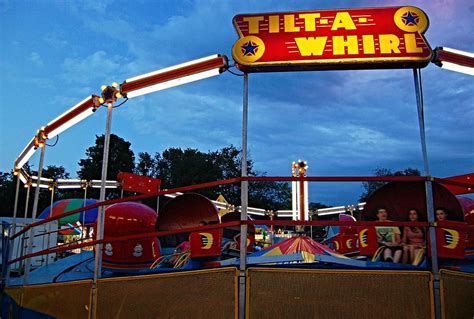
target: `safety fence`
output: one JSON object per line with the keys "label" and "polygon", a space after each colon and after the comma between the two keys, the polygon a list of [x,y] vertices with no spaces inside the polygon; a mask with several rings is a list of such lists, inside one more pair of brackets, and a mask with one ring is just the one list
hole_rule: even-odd
{"label": "safety fence", "polygon": [[[5,292],[8,300],[4,298],[2,318],[26,318],[34,314],[57,318],[154,318],[236,318],[237,290],[237,277],[235,268],[224,269],[191,271],[188,272],[102,279],[98,280],[97,287],[93,288],[92,280],[77,281],[69,282],[6,288]],[[96,297],[95,304],[91,299]]]}
{"label": "safety fence", "polygon": [[[235,267],[218,269],[99,279],[96,290],[96,310],[92,308],[93,289],[92,280],[6,288],[3,305],[2,318],[24,318],[39,314],[55,318],[91,318],[95,310],[95,318],[238,318],[238,272]],[[302,317],[317,318],[434,318],[433,277],[429,271],[322,270],[277,268],[250,268],[246,271],[247,287],[245,296],[246,302],[246,318],[298,318]],[[452,271],[441,270],[442,294],[442,318],[472,318],[474,311],[472,300],[474,288],[474,275]]]}
{"label": "safety fence", "polygon": [[474,292],[474,274],[442,269],[440,272],[441,296],[441,305],[443,318],[447,319],[468,318],[474,318],[474,304],[473,300]]}

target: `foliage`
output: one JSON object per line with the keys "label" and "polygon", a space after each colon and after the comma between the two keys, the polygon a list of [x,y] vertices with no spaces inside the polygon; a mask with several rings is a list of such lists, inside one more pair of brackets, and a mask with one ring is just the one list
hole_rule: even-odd
{"label": "foliage", "polygon": [[[135,159],[134,154],[130,147],[131,147],[131,143],[114,134],[110,134],[110,141],[107,174],[107,180],[116,180],[119,172],[133,172],[135,165],[134,163]],[[88,148],[85,153],[86,158],[79,161],[80,168],[77,172],[79,178],[87,180],[101,179],[104,143],[104,135],[96,136],[95,145]],[[117,190],[107,190],[107,199],[116,198],[120,196],[120,192]],[[90,189],[88,198],[99,198],[100,189]]]}
{"label": "foliage", "polygon": [[[205,153],[195,149],[168,148],[161,153],[150,154],[146,152],[138,153],[137,164],[129,142],[113,134],[110,141],[109,160],[107,179],[115,180],[120,171],[162,179],[162,188],[168,189],[233,178],[241,176],[241,151],[232,145],[218,150]],[[251,182],[249,186],[249,206],[275,210],[280,209],[289,209],[291,202],[291,193],[288,183],[264,182]],[[85,153],[86,157],[79,161],[78,177],[85,180],[100,179],[102,167],[102,156],[104,136],[96,136],[95,145],[88,148]],[[15,195],[16,179],[11,173],[0,172],[0,199],[2,203],[1,215],[12,216]],[[240,191],[240,183],[202,189],[196,191],[211,199],[215,199],[221,194],[233,205],[240,205],[241,196]],[[63,166],[49,165],[43,171],[43,177],[55,179],[69,179],[70,175]],[[55,189],[54,194],[54,201],[69,198],[80,198],[84,196],[83,190]],[[45,208],[50,205],[51,197],[51,192],[43,188],[40,192],[38,207],[38,214]],[[26,199],[26,191],[25,187],[20,187],[18,211],[18,216],[23,216]],[[253,162],[248,160],[248,176],[266,175],[254,171]],[[99,198],[99,189],[88,189],[88,198]],[[119,191],[107,190],[107,199],[119,197]],[[31,188],[29,200],[29,216],[34,196],[34,188]],[[156,207],[156,199],[151,199],[143,201],[152,207]],[[27,164],[24,169],[31,175],[37,175],[37,171],[32,171]]]}
{"label": "foliage", "polygon": [[[374,170],[374,176],[420,176],[421,174],[418,169],[409,168],[399,171],[392,172],[390,169],[384,168],[378,168]],[[387,183],[388,182],[376,181],[363,182],[364,191],[359,198],[360,202],[365,202],[369,197],[372,193]]]}
{"label": "foliage", "polygon": [[[0,172],[0,201],[2,204],[2,208],[0,212],[0,216],[13,216],[14,208],[14,201],[16,189],[16,176],[8,172]],[[70,175],[63,166],[49,165],[42,170],[42,177],[56,179],[67,179]],[[41,213],[42,210],[50,205],[51,197],[51,192],[46,189],[40,189],[37,214]],[[27,189],[20,184],[18,201],[17,216],[24,217]],[[28,208],[29,208],[27,217],[31,217],[32,212],[35,188],[31,187],[28,202]],[[54,200],[58,200],[64,198],[71,198],[71,194],[64,190],[60,192],[56,191]],[[37,171],[32,170],[27,164],[23,167],[27,173],[31,175],[37,176]]]}
{"label": "foliage", "polygon": [[[216,151],[206,153],[190,148],[183,150],[179,148],[170,148],[153,156],[147,153],[140,153],[136,164],[135,173],[162,179],[162,187],[167,189],[233,178],[241,175],[241,151],[232,145]],[[280,209],[289,205],[291,198],[290,190],[287,183],[261,182],[249,184],[249,205],[269,209]],[[221,193],[231,204],[240,205],[240,184],[229,184],[195,191],[211,199],[216,199]],[[257,175],[253,170],[253,162],[248,160],[248,175]]]}
{"label": "foliage", "polygon": [[[134,168],[134,163],[135,159],[133,151],[130,149],[131,143],[114,134],[110,134],[110,139],[109,156],[108,160],[107,179],[111,180],[115,180],[119,172],[132,172]],[[86,159],[81,159],[79,162],[80,169],[77,173],[79,178],[87,180],[97,179],[101,179],[102,164],[104,144],[104,135],[96,136],[95,145],[88,148],[85,153],[87,157]]]}

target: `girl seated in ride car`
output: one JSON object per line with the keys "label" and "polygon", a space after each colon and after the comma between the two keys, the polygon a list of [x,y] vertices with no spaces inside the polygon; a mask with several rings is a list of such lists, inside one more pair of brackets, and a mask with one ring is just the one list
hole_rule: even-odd
{"label": "girl seated in ride car", "polygon": [[[419,227],[405,227],[403,231],[402,243],[403,249],[403,263],[409,263],[414,264],[417,256],[420,250],[424,249],[425,245],[425,236],[424,229]],[[419,215],[417,209],[410,209],[408,213],[408,220],[414,222],[419,221]]]}

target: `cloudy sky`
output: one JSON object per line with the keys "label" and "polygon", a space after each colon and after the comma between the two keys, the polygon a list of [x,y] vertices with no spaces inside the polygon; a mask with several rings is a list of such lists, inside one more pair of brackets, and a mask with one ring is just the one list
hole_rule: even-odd
{"label": "cloudy sky", "polygon": [[[217,53],[231,57],[231,48],[237,37],[231,21],[235,14],[373,6],[374,1],[224,1],[220,0],[182,1],[0,1],[0,171],[10,170],[16,157],[39,128],[87,96],[100,93],[100,86],[165,67]],[[412,70],[382,70],[378,71],[346,71],[252,74],[249,78],[249,151],[257,170],[272,175],[291,175],[290,164],[293,160],[306,159],[310,167],[308,174],[313,176],[356,175],[370,175],[379,167],[401,170],[409,167],[422,169],[422,164]],[[214,150],[231,144],[241,146],[242,78],[226,72],[218,77],[134,99],[114,111],[112,132],[131,142],[135,155],[142,151],[153,153],[170,147],[197,148],[203,151]],[[440,69],[433,64],[422,70],[429,157],[432,175],[443,177],[474,172],[474,82],[472,77]],[[409,1],[427,13],[431,23],[426,35],[431,47],[444,46],[474,52],[474,3],[469,0],[435,0],[431,1]],[[61,135],[57,146],[46,150],[46,165],[64,165],[74,176],[86,148],[94,143],[95,134],[103,134],[105,127],[105,108]],[[360,184],[312,184],[309,200],[335,205],[356,203],[362,189]],[[395,6],[408,4],[403,1],[377,1],[379,6]],[[29,162],[37,167],[39,152]]]}

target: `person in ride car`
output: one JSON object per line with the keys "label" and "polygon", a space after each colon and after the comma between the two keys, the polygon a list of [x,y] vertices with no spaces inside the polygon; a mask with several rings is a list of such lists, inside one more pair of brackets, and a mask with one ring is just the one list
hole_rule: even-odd
{"label": "person in ride car", "polygon": [[[399,227],[393,226],[375,226],[376,231],[377,235],[377,239],[379,244],[385,247],[383,254],[383,261],[393,262],[397,263],[400,262],[402,256],[401,237],[401,233]],[[385,222],[389,223],[391,222],[388,218],[388,213],[386,209],[381,207],[377,209],[377,217],[379,222]]]}
{"label": "person in ride car", "polygon": [[[423,229],[415,226],[416,227],[405,227],[403,230],[402,242],[403,250],[403,263],[409,263],[413,264],[419,251],[424,248],[425,244],[425,233]],[[410,209],[408,213],[408,220],[412,222],[417,222],[419,218],[418,210],[414,209]]]}

